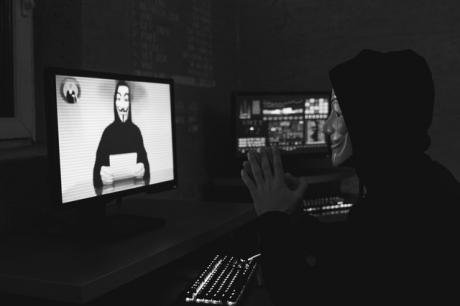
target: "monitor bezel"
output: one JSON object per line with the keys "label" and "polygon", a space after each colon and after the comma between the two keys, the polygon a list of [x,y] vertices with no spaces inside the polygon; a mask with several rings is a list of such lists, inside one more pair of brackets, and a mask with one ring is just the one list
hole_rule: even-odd
{"label": "monitor bezel", "polygon": [[[45,70],[45,109],[47,125],[48,172],[48,182],[51,202],[54,203],[53,207],[62,208],[71,208],[77,206],[93,205],[95,201],[103,203],[107,203],[125,196],[143,192],[152,193],[177,189],[178,185],[177,167],[176,134],[175,118],[174,97],[174,79],[132,75],[107,72],[63,68],[57,67],[47,67]],[[100,78],[118,80],[158,83],[169,85],[170,91],[171,126],[172,138],[173,170],[173,179],[159,183],[134,188],[88,198],[71,201],[63,203],[62,198],[62,190],[60,164],[60,157],[56,90],[56,75],[62,75],[79,77]]]}
{"label": "monitor bezel", "polygon": [[[269,95],[278,96],[288,96],[311,95],[324,95],[329,97],[329,103],[330,103],[331,91],[329,90],[316,90],[312,91],[236,91],[232,92],[231,104],[232,136],[232,144],[233,155],[240,159],[244,159],[246,157],[244,153],[241,153],[238,149],[237,120],[238,120],[236,112],[237,112],[237,98],[240,96],[271,96]],[[307,155],[311,157],[317,157],[330,154],[330,149],[328,145],[315,148],[306,148],[302,150],[296,151],[280,151],[282,155],[287,156],[298,156]],[[331,111],[331,104],[329,110],[328,117]]]}

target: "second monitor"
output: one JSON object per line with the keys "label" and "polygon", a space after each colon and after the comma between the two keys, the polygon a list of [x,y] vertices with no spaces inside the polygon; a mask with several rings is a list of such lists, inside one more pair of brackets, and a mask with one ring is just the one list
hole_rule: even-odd
{"label": "second monitor", "polygon": [[252,149],[256,150],[265,146],[276,145],[285,153],[328,153],[328,148],[323,128],[330,111],[330,92],[305,92],[271,93],[240,92],[234,94],[233,104],[236,127],[236,151],[239,156]]}

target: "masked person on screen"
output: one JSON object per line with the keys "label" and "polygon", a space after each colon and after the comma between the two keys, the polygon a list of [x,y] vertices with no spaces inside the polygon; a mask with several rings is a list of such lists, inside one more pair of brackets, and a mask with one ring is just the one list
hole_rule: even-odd
{"label": "masked person on screen", "polygon": [[250,152],[241,172],[242,178],[250,191],[258,217],[262,270],[265,284],[275,305],[331,305],[335,303],[397,304],[421,302],[440,305],[453,298],[458,256],[456,249],[458,215],[453,212],[460,198],[460,185],[449,171],[425,153],[431,143],[428,132],[432,119],[434,99],[434,87],[431,72],[424,58],[410,50],[387,52],[364,50],[355,57],[337,66],[329,72],[333,90],[331,95],[332,111],[324,127],[330,141],[332,164],[337,166],[346,164],[354,168],[367,193],[355,203],[344,222],[331,223],[319,222],[315,217],[298,213],[303,197],[309,197],[305,179],[284,174],[281,158],[277,149],[267,149],[261,154]]}
{"label": "masked person on screen", "polygon": [[119,81],[116,86],[114,96],[114,121],[104,129],[96,154],[96,159],[93,172],[93,183],[95,188],[113,184],[116,178],[113,168],[110,167],[110,156],[125,153],[137,153],[137,161],[129,171],[129,175],[134,179],[143,179],[146,185],[149,181],[150,176],[149,171],[149,164],[141,132],[139,128],[132,121],[131,94],[129,85],[123,81]]}

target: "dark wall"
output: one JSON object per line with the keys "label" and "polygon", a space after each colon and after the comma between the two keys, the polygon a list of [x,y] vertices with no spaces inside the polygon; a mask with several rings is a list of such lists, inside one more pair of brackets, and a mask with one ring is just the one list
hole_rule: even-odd
{"label": "dark wall", "polygon": [[[370,48],[384,51],[411,48],[426,58],[433,72],[436,91],[436,100],[433,124],[431,129],[432,145],[429,151],[430,155],[444,164],[460,179],[460,165],[457,160],[460,155],[460,141],[457,141],[457,133],[460,129],[460,94],[456,85],[460,76],[460,20],[458,16],[460,5],[454,0],[438,2],[423,0],[395,1],[380,0],[372,1],[363,0],[343,1],[321,0],[278,0],[272,1],[256,0],[240,1],[239,18],[240,55],[238,59],[239,64],[240,88],[246,90],[315,90],[331,88],[327,73],[333,66],[357,54],[361,49]],[[418,112],[414,108],[414,117]]]}
{"label": "dark wall", "polygon": [[44,93],[44,72],[46,67],[65,67],[76,69],[81,66],[82,61],[81,56],[82,43],[81,28],[81,5],[79,1],[64,0],[64,1],[45,0],[37,2],[34,12],[34,36],[35,70],[36,96],[36,133],[38,142],[42,143],[46,143],[46,123]]}

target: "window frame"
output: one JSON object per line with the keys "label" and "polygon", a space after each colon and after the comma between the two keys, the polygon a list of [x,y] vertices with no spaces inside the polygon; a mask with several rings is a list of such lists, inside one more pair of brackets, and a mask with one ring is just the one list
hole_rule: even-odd
{"label": "window frame", "polygon": [[10,1],[12,8],[12,20],[13,66],[13,89],[14,109],[14,117],[0,118],[0,141],[11,140],[21,140],[28,139],[35,141],[36,137],[35,124],[35,95],[34,62],[33,12],[34,0],[23,0],[19,1],[11,0],[1,0],[4,1]]}
{"label": "window frame", "polygon": [[13,93],[13,66],[12,62],[13,54],[12,46],[13,40],[13,35],[11,30],[13,25],[12,16],[12,1],[10,0],[0,1],[1,10],[0,23],[0,32],[2,44],[2,48],[0,48],[1,78],[2,82],[0,82],[0,91],[2,94],[2,100],[8,101],[7,105],[2,105],[6,111],[0,118],[7,117],[11,117],[10,112],[14,113],[14,103],[12,103],[14,98]]}

